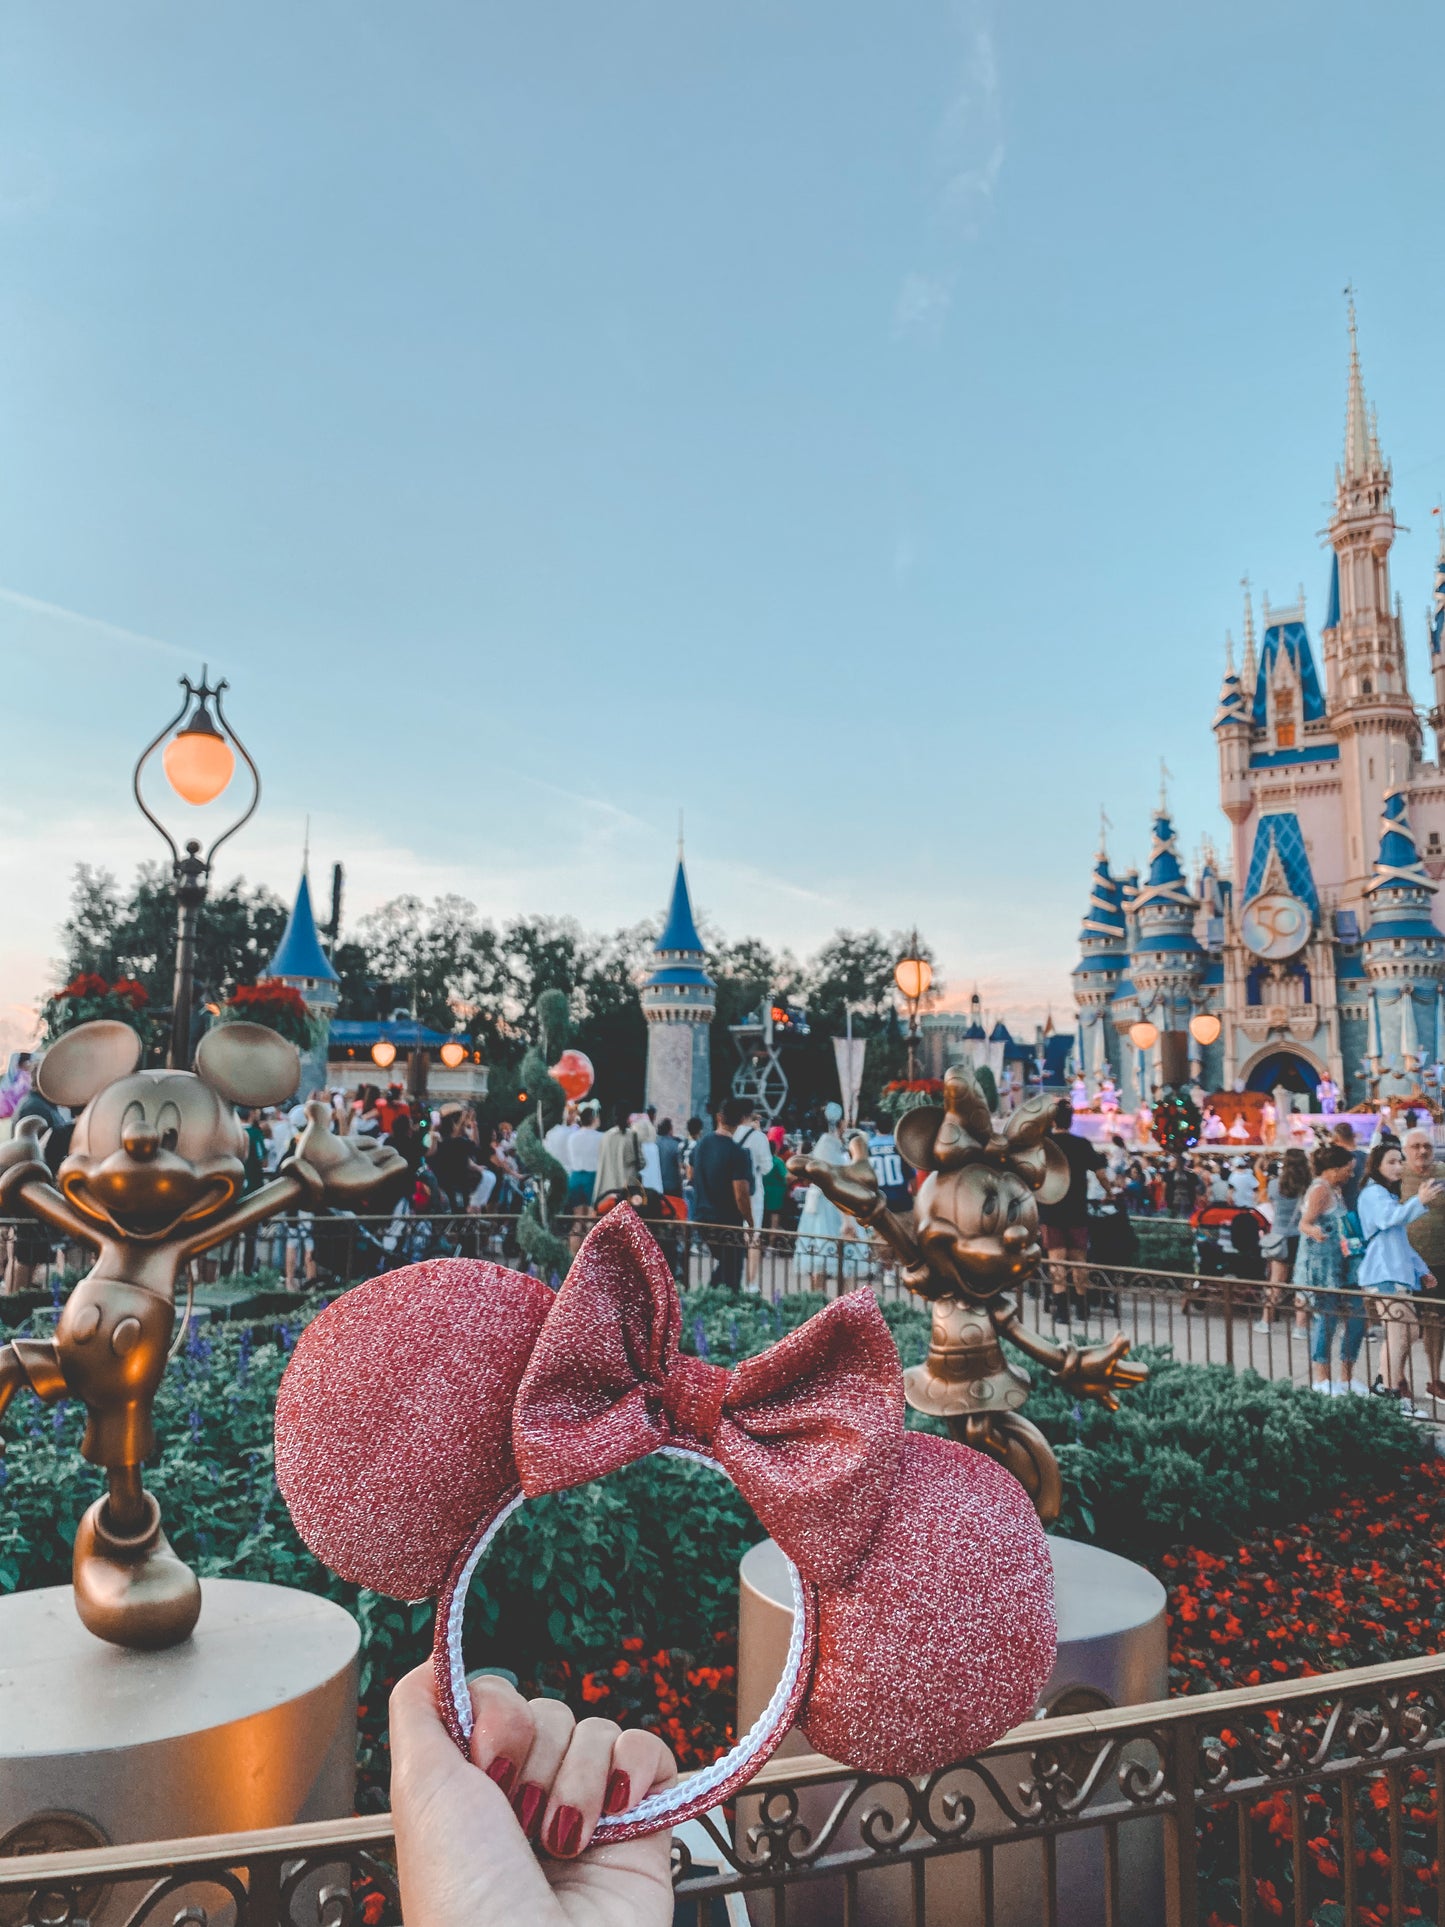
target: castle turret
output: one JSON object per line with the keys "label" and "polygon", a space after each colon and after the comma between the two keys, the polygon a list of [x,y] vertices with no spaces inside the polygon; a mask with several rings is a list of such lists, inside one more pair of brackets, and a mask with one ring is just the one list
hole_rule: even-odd
{"label": "castle turret", "polygon": [[1187,1026],[1204,959],[1193,929],[1201,905],[1188,889],[1165,797],[1163,793],[1153,822],[1150,866],[1133,902],[1136,934],[1131,947],[1130,973],[1138,1008],[1159,1030],[1153,1077],[1169,1083],[1182,1083],[1188,1066]]}
{"label": "castle turret", "polygon": [[1239,677],[1234,670],[1232,637],[1226,637],[1226,667],[1213,726],[1218,747],[1220,766],[1220,790],[1222,807],[1233,822],[1241,822],[1253,807],[1249,773],[1251,726],[1248,700]]}
{"label": "castle turret", "polygon": [[300,992],[313,1018],[316,1034],[309,1050],[303,1055],[299,1091],[302,1100],[327,1084],[327,1050],[330,1022],[339,1003],[339,979],[321,944],[313,912],[308,877],[303,869],[293,906],[280,944],[266,971],[265,978],[286,983]]}
{"label": "castle turret", "polygon": [[[1336,500],[1328,534],[1338,568],[1331,585],[1332,611],[1330,724],[1338,740],[1345,819],[1349,825],[1367,826],[1375,820],[1394,776],[1408,784],[1420,745],[1420,728],[1408,688],[1402,626],[1393,606],[1388,559],[1396,528],[1391,498],[1392,470],[1381,454],[1376,423],[1366,403],[1359,357],[1353,298],[1349,308],[1350,355],[1344,459],[1336,474]],[[1364,846],[1365,830],[1351,827],[1344,901],[1359,904],[1370,881],[1370,851]]]}
{"label": "castle turret", "polygon": [[1080,1035],[1079,1062],[1096,1091],[1105,1076],[1118,1075],[1119,1049],[1109,1018],[1110,1007],[1128,970],[1127,935],[1120,882],[1112,876],[1107,853],[1101,842],[1093,872],[1090,895],[1079,936],[1080,960],[1072,972]]}
{"label": "castle turret", "polygon": [[715,1010],[715,985],[705,969],[705,951],[695,923],[682,853],[680,846],[673,890],[663,929],[654,947],[655,967],[640,991],[648,1033],[646,1102],[656,1107],[659,1118],[671,1118],[679,1135],[688,1117],[709,1115],[711,1075],[709,1033]]}
{"label": "castle turret", "polygon": [[1420,1063],[1420,1036],[1429,1037],[1439,1055],[1441,1041],[1435,1035],[1440,982],[1445,975],[1445,938],[1432,920],[1432,898],[1439,887],[1424,868],[1410,823],[1404,788],[1392,787],[1383,802],[1379,848],[1372,877],[1365,890],[1370,912],[1363,949],[1378,1034],[1372,1033],[1372,1055],[1382,1053],[1384,1065],[1405,1073]]}
{"label": "castle turret", "polygon": [[1438,552],[1433,596],[1428,618],[1429,653],[1434,699],[1434,706],[1430,719],[1435,734],[1438,763],[1445,768],[1445,513],[1441,513]]}

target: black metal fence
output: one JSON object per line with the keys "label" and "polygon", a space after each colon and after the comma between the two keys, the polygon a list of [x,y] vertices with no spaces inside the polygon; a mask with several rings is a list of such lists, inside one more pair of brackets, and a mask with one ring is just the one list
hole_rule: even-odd
{"label": "black metal fence", "polygon": [[[733,1815],[718,1811],[678,1832],[673,1841],[675,1920],[688,1926],[819,1927],[1142,1927],[1335,1923],[1335,1927],[1379,1927],[1428,1918],[1445,1926],[1445,1656],[1429,1656],[1327,1675],[1025,1723],[980,1755],[916,1780],[856,1772],[815,1756],[773,1759],[738,1798]],[[0,1841],[0,1920],[85,1927],[113,1896],[112,1927],[336,1927],[397,1927],[402,1917],[388,1814],[233,1835],[8,1858]]]}

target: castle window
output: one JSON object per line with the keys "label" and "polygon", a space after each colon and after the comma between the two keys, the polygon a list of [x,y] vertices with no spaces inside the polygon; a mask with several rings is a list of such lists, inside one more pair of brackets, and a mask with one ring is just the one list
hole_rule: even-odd
{"label": "castle window", "polygon": [[[1362,694],[1369,695],[1373,693],[1373,686],[1372,681],[1369,677],[1365,677],[1362,681]],[[1373,775],[1373,765],[1371,765],[1371,775]]]}
{"label": "castle window", "polygon": [[1295,747],[1296,736],[1295,723],[1291,721],[1279,721],[1276,728],[1276,743],[1279,748],[1286,749]]}
{"label": "castle window", "polygon": [[1432,830],[1428,833],[1427,844],[1427,853],[1432,854],[1440,854],[1442,849],[1440,834],[1437,830]]}

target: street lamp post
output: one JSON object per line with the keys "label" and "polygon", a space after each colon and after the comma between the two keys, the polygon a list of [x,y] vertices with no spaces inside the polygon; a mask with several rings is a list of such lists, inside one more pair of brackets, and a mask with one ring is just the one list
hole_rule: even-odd
{"label": "street lamp post", "polygon": [[[133,789],[138,808],[163,838],[170,852],[178,905],[177,947],[168,1063],[171,1068],[189,1068],[197,925],[216,853],[253,815],[259,803],[260,783],[255,763],[223,713],[222,694],[228,685],[224,678],[211,687],[204,671],[199,686],[182,676],[183,699],[177,712],[142,752],[133,772]],[[237,751],[252,778],[253,796],[243,813],[213,841],[203,857],[199,840],[187,839],[183,854],[172,834],[144,801],[141,785],[145,765],[164,741],[162,765],[168,783],[182,802],[197,808],[214,800],[227,788],[235,769]]]}
{"label": "street lamp post", "polygon": [[908,1082],[916,1082],[916,1057],[919,1006],[932,981],[933,971],[931,963],[921,956],[916,929],[912,932],[910,950],[897,962],[894,973],[896,985],[909,1006],[908,1057]]}

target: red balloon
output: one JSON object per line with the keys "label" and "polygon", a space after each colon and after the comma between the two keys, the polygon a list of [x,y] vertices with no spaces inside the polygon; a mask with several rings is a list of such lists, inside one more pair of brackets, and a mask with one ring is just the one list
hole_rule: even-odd
{"label": "red balloon", "polygon": [[551,1068],[550,1076],[562,1087],[568,1098],[576,1102],[584,1098],[591,1090],[594,1080],[594,1070],[590,1060],[583,1052],[573,1049],[563,1051],[556,1065]]}

